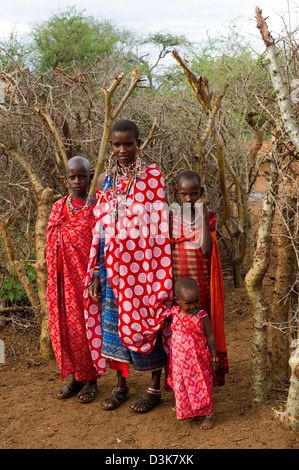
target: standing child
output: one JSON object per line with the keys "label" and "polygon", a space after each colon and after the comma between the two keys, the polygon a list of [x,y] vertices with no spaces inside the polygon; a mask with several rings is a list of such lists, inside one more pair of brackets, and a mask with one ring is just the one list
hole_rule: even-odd
{"label": "standing child", "polygon": [[199,287],[194,279],[189,277],[184,277],[177,280],[174,287],[175,298],[178,305],[173,307],[169,313],[174,317],[171,326],[172,331],[171,350],[171,369],[168,378],[168,383],[174,390],[176,402],[177,419],[183,419],[201,416],[205,416],[201,429],[211,429],[214,423],[214,417],[212,411],[212,394],[213,372],[218,371],[218,362],[216,346],[211,324],[206,312],[199,309],[200,301]]}
{"label": "standing child", "polygon": [[174,280],[186,276],[194,278],[199,286],[200,294],[200,301],[199,308],[208,313],[211,322],[217,349],[217,356],[219,360],[219,369],[214,375],[213,385],[225,385],[225,375],[228,371],[228,366],[224,327],[224,296],[222,274],[218,247],[215,230],[216,221],[214,212],[208,210],[204,197],[204,189],[201,185],[201,179],[197,172],[186,170],[179,174],[177,182],[177,194],[181,207],[179,211],[170,216],[170,229],[172,248],[172,256],[174,276]]}
{"label": "standing child", "polygon": [[92,227],[94,220],[93,210],[96,201],[87,192],[90,176],[90,163],[85,157],[76,156],[67,161],[66,180],[70,193],[55,203],[49,219],[47,231],[47,264],[48,270],[47,297],[49,316],[49,323],[52,345],[61,373],[61,380],[72,374],[71,380],[57,392],[57,398],[66,399],[77,393],[80,403],[88,403],[95,399],[97,391],[97,381],[98,374],[93,364],[86,334],[84,311],[83,292],[92,237]]}

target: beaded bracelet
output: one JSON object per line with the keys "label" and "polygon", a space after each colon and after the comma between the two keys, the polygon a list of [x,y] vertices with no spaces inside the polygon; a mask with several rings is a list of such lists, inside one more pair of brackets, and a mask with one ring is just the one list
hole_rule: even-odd
{"label": "beaded bracelet", "polygon": [[97,262],[95,265],[94,271],[93,272],[93,276],[100,276],[100,264]]}
{"label": "beaded bracelet", "polygon": [[218,357],[214,357],[210,359],[210,362],[219,362],[219,358]]}

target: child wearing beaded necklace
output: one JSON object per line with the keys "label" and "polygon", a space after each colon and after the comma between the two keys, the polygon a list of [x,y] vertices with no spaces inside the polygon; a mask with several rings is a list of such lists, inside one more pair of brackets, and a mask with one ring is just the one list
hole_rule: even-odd
{"label": "child wearing beaded necklace", "polygon": [[49,220],[47,232],[47,259],[48,275],[47,296],[49,315],[49,324],[52,343],[54,351],[61,373],[61,380],[71,375],[71,380],[58,390],[56,397],[60,399],[66,399],[76,394],[80,403],[89,403],[95,399],[97,392],[97,382],[98,374],[93,364],[86,336],[84,314],[83,292],[88,260],[92,238],[91,230],[94,220],[93,208],[96,200],[87,193],[90,176],[90,162],[82,156],[75,156],[68,160],[66,170],[66,182],[70,192],[54,204]]}
{"label": "child wearing beaded necklace", "polygon": [[225,375],[228,371],[228,366],[224,328],[224,299],[222,273],[215,227],[216,221],[214,212],[208,210],[204,197],[204,189],[201,185],[201,179],[198,173],[188,170],[180,172],[177,182],[177,194],[181,207],[178,212],[170,214],[170,233],[171,239],[174,280],[183,277],[192,277],[197,283],[200,293],[200,301],[199,308],[207,313],[211,321],[216,342],[217,350],[217,356],[219,360],[219,370],[214,374],[213,385],[225,385]]}

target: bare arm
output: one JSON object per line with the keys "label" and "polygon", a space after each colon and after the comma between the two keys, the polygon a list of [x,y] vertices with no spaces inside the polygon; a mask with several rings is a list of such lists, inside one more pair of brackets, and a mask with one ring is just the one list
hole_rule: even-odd
{"label": "bare arm", "polygon": [[213,241],[210,229],[209,218],[209,214],[206,202],[202,199],[198,199],[197,203],[202,203],[203,205],[202,236],[202,241],[201,250],[203,255],[206,255],[210,253],[212,249],[213,245]]}
{"label": "bare arm", "polygon": [[[206,316],[202,318],[202,322],[203,324],[204,330],[207,340],[207,341],[211,354],[212,357],[215,358],[217,357],[217,353],[216,344],[213,332],[211,323],[209,318],[207,314]],[[219,367],[218,363],[211,362],[211,367],[213,371],[217,370]]]}
{"label": "bare arm", "polygon": [[102,190],[102,188],[106,175],[106,173],[102,173],[102,175],[101,173],[97,179],[96,188],[96,189],[101,190]]}
{"label": "bare arm", "polygon": [[[100,280],[99,276],[97,276],[93,275],[92,281],[88,288],[89,292],[89,294],[94,301],[99,301],[101,297]],[[101,173],[97,179],[96,188],[96,189],[101,190],[106,176],[106,173],[102,173],[102,175]]]}

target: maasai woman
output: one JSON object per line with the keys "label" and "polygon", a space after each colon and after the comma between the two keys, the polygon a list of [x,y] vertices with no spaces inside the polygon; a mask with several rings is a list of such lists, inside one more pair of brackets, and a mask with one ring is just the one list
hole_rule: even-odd
{"label": "maasai woman", "polygon": [[214,385],[225,385],[225,375],[228,371],[228,366],[224,327],[224,298],[222,274],[215,228],[216,222],[214,212],[208,211],[206,203],[203,199],[204,190],[201,186],[200,176],[194,171],[185,170],[179,175],[177,183],[177,193],[181,206],[180,210],[170,218],[170,226],[172,249],[172,258],[174,274],[174,279],[187,276],[195,279],[200,289],[200,309],[208,313],[212,325],[217,347],[217,355],[219,359],[219,370],[214,375]]}
{"label": "maasai woman", "polygon": [[[105,410],[113,410],[127,399],[128,389],[126,380],[131,362],[137,372],[152,372],[152,380],[145,396],[131,405],[130,410],[142,413],[149,411],[161,402],[160,378],[166,357],[161,332],[167,309],[171,306],[172,294],[172,279],[171,252],[164,195],[164,182],[160,171],[156,165],[145,166],[140,159],[138,127],[126,119],[115,123],[112,129],[110,142],[115,163],[111,164],[107,172],[99,176],[97,186],[98,199],[95,214],[97,219],[91,251],[87,285],[91,282],[86,294],[86,317],[89,341],[96,367],[99,352],[96,346],[101,345],[101,354],[108,359],[110,368],[117,370],[118,382],[110,397],[104,400],[102,405]],[[99,314],[99,299],[101,299],[101,318]],[[99,267],[95,264],[99,261]]]}
{"label": "maasai woman", "polygon": [[96,200],[88,195],[87,190],[90,177],[90,165],[87,159],[78,155],[68,160],[66,171],[66,180],[71,193],[57,201],[54,205],[49,219],[47,231],[47,263],[48,271],[47,294],[50,334],[54,351],[61,373],[61,381],[72,374],[72,380],[58,391],[57,398],[65,399],[77,393],[81,403],[86,403],[95,399],[97,390],[96,379],[104,369],[96,370],[93,364],[86,335],[83,298],[84,284],[92,238],[91,232],[94,221],[93,211]]}

